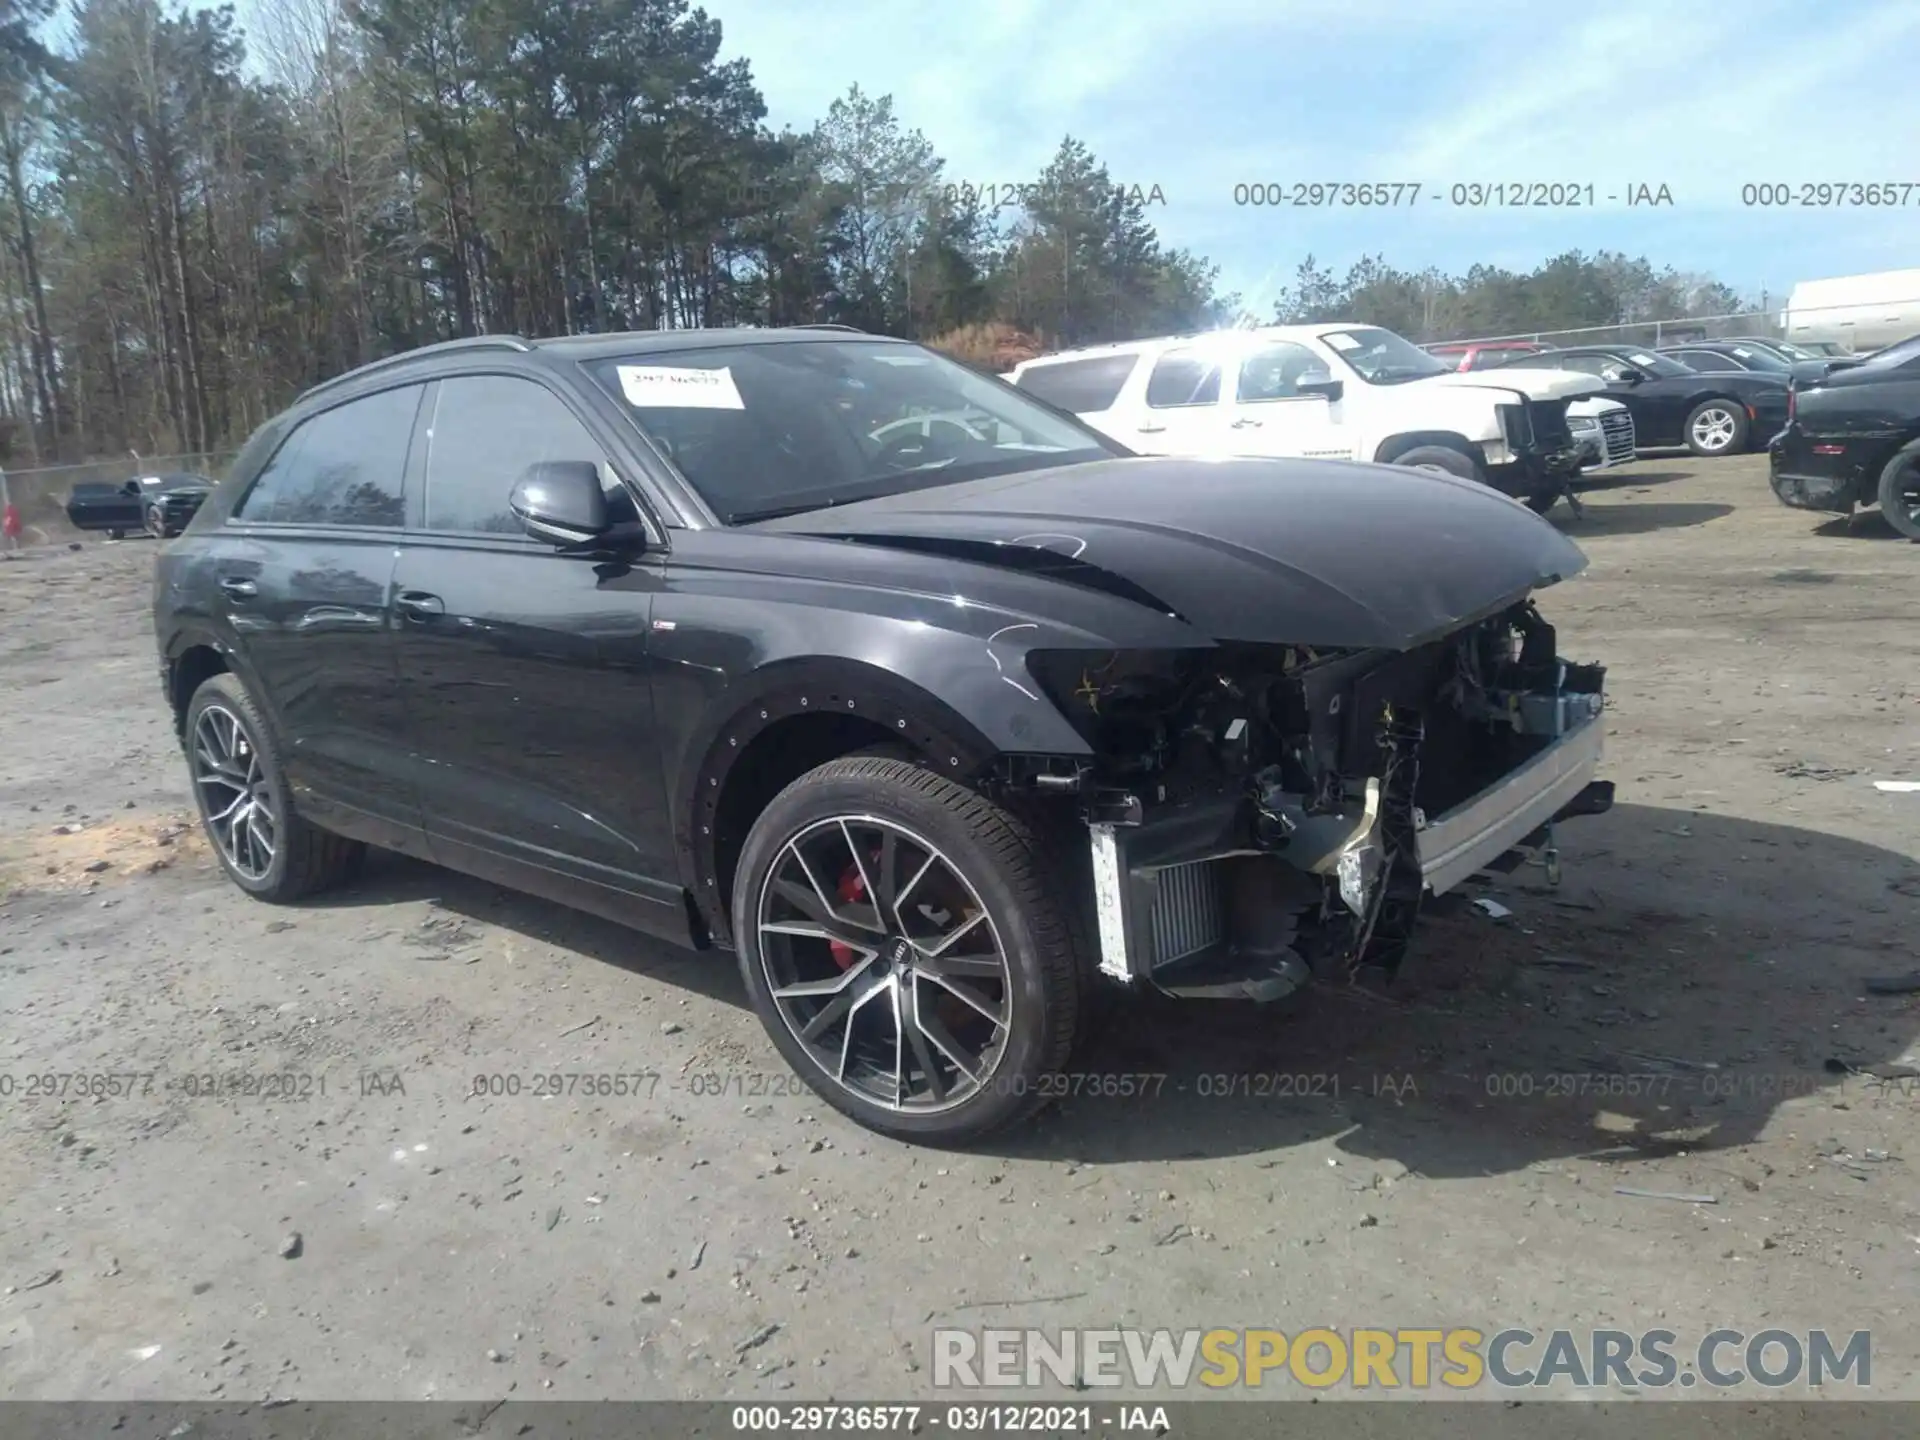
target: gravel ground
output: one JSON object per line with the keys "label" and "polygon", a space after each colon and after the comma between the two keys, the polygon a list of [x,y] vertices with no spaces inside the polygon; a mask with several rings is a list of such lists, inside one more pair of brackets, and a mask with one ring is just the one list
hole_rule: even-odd
{"label": "gravel ground", "polygon": [[[1590,552],[1590,572],[1543,601],[1569,653],[1609,664],[1616,810],[1565,827],[1561,886],[1531,868],[1476,888],[1513,912],[1497,921],[1465,905],[1434,917],[1395,989],[1315,994],[1306,1020],[1240,1006],[1142,1002],[1111,1021],[1094,1068],[1165,1077],[1146,1098],[1076,1097],[998,1145],[958,1155],[873,1138],[791,1085],[726,961],[685,956],[602,922],[415,863],[380,856],[356,888],[300,910],[259,906],[222,881],[197,830],[157,685],[148,617],[150,541],[35,550],[0,571],[0,1395],[36,1399],[929,1397],[935,1325],[1667,1327],[1693,1340],[1719,1325],[1874,1331],[1874,1394],[1920,1397],[1920,1339],[1906,1316],[1920,1294],[1920,1080],[1860,1072],[1919,1060],[1920,997],[1863,994],[1862,978],[1912,970],[1920,867],[1920,795],[1876,792],[1875,778],[1920,778],[1920,554],[1871,516],[1850,529],[1776,507],[1759,456],[1726,461],[1644,460],[1590,494],[1586,520],[1559,520]],[[528,1094],[541,1073],[640,1075],[627,1096]],[[136,1094],[32,1093],[45,1075],[133,1074]],[[263,1095],[208,1094],[194,1076],[284,1075]],[[526,1076],[521,1093],[470,1098],[482,1076]],[[1712,1205],[1618,1195],[1615,1186],[1714,1196]]]}

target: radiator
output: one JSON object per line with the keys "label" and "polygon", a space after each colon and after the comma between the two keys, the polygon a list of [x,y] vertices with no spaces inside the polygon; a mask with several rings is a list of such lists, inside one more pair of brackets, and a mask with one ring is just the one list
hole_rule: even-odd
{"label": "radiator", "polygon": [[1178,865],[1160,870],[1151,914],[1152,962],[1154,968],[1165,966],[1226,940],[1227,922],[1219,861],[1208,860]]}

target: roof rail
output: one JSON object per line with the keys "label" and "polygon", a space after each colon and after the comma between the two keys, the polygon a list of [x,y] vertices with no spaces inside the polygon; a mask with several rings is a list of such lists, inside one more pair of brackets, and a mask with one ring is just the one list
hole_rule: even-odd
{"label": "roof rail", "polygon": [[321,382],[302,393],[301,399],[425,356],[472,350],[510,350],[523,353],[531,352],[533,345],[521,336],[504,334],[487,334],[432,343],[364,364],[343,374]]}
{"label": "roof rail", "polygon": [[859,327],[837,323],[817,323],[786,327],[785,328],[812,330],[822,330],[861,334],[867,333]]}

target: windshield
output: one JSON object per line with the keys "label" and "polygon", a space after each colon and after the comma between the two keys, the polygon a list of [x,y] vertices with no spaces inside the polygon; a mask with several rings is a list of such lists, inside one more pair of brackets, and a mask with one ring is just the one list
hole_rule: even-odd
{"label": "windshield", "polygon": [[1345,360],[1363,380],[1373,384],[1394,384],[1450,373],[1457,368],[1418,348],[1397,334],[1380,328],[1365,327],[1322,332],[1319,338]]}
{"label": "windshield", "polygon": [[591,363],[586,367],[726,523],[739,524],[904,491],[1126,453],[1079,424],[1028,399],[1013,387],[918,347],[869,341],[827,339],[662,351]]}
{"label": "windshield", "polygon": [[1825,357],[1806,346],[1784,341],[1769,342],[1774,350],[1794,360],[1817,360]]}

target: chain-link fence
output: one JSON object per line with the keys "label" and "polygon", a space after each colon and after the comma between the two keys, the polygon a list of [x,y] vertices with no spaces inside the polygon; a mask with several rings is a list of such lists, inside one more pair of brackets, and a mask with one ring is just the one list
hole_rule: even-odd
{"label": "chain-link fence", "polygon": [[158,474],[192,473],[220,479],[238,452],[231,450],[155,456],[132,455],[70,464],[4,470],[0,483],[0,505],[11,504],[17,511],[21,527],[20,545],[31,546],[72,539],[77,533],[68,522],[65,509],[67,499],[77,488],[103,486],[116,488],[137,477]]}
{"label": "chain-link fence", "polygon": [[1600,343],[1620,343],[1647,346],[1736,337],[1785,339],[1781,311],[1774,310],[1574,328],[1467,337],[1458,344],[1516,340],[1560,346]]}
{"label": "chain-link fence", "polygon": [[[1460,337],[1445,343],[1486,343],[1494,341],[1528,341],[1558,346],[1600,343],[1631,344],[1650,347],[1694,341],[1739,338],[1800,340],[1805,335],[1841,343],[1861,353],[1920,332],[1920,296],[1825,306],[1769,309],[1677,319],[1654,320],[1568,329]],[[1858,341],[1848,338],[1856,330]]]}

